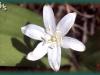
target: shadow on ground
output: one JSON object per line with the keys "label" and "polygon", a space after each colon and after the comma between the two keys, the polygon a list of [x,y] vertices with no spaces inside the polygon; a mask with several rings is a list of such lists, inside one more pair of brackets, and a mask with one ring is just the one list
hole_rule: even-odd
{"label": "shadow on ground", "polygon": [[[24,38],[23,38],[26,45],[26,47],[24,44],[14,37],[11,38],[12,43],[13,47],[14,47],[20,52],[24,53],[26,56],[30,51],[34,50],[34,49],[38,44],[40,41],[36,41],[34,45],[32,46],[30,42],[32,40],[30,38],[24,35]],[[26,57],[27,56],[23,57],[23,58],[20,62],[16,64],[16,67],[30,67],[43,68],[41,67],[45,68],[46,67],[42,62],[41,60],[33,61],[27,60]]]}

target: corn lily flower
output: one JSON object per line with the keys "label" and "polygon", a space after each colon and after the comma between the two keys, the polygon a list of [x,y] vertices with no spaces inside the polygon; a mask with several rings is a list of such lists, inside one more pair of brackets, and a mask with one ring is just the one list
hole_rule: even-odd
{"label": "corn lily flower", "polygon": [[51,67],[54,71],[59,71],[61,58],[61,47],[66,48],[66,49],[70,48],[77,51],[84,51],[85,49],[85,48],[84,44],[76,39],[66,36],[65,36],[71,28],[73,25],[76,17],[76,13],[70,13],[64,16],[61,20],[57,25],[57,27],[55,21],[54,14],[51,7],[49,5],[45,5],[43,8],[43,18],[45,29],[39,26],[34,24],[30,24],[21,28],[22,33],[31,38],[36,40],[40,40],[43,42],[40,42],[37,46],[32,52],[28,53],[27,58],[29,60],[34,61],[38,60],[43,57],[43,56],[47,54],[48,56],[48,60]]}

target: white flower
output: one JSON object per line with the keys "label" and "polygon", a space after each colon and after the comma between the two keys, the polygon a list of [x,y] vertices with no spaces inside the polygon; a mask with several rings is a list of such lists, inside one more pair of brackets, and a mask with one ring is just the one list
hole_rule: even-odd
{"label": "white flower", "polygon": [[31,38],[36,40],[40,40],[43,42],[40,42],[34,50],[27,55],[27,59],[34,61],[38,60],[43,57],[43,56],[47,54],[48,56],[48,60],[51,67],[54,71],[58,71],[60,67],[61,55],[61,47],[66,48],[70,48],[77,51],[84,51],[85,49],[85,48],[84,44],[76,39],[69,37],[65,36],[73,25],[76,17],[76,13],[70,13],[64,16],[58,24],[57,27],[55,21],[54,14],[51,7],[49,5],[45,5],[43,9],[43,17],[45,29],[39,26],[34,24],[30,24],[21,28],[22,33]]}

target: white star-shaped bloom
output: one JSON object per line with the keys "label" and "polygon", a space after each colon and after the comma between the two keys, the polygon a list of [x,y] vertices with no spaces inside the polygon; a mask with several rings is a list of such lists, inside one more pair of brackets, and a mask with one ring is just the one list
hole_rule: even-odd
{"label": "white star-shaped bloom", "polygon": [[71,28],[73,25],[76,17],[76,13],[70,13],[64,16],[61,20],[57,25],[57,27],[55,21],[54,14],[51,7],[49,5],[45,5],[43,8],[43,17],[45,29],[39,26],[34,24],[30,24],[21,28],[22,33],[31,38],[36,40],[40,40],[43,42],[40,42],[34,50],[27,55],[27,59],[33,61],[39,60],[41,58],[45,55],[47,54],[48,56],[48,60],[51,67],[54,71],[59,71],[61,59],[61,47],[66,48],[66,49],[70,48],[77,51],[84,51],[85,49],[85,48],[84,44],[76,39],[69,37],[65,36]]}

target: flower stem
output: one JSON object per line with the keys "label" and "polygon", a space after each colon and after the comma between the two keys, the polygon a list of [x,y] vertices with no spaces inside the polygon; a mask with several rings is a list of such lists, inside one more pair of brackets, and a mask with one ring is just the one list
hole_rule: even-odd
{"label": "flower stem", "polygon": [[72,56],[70,59],[74,65],[77,71],[82,71],[81,67],[80,66],[76,60],[76,59],[73,54],[73,58]]}
{"label": "flower stem", "polygon": [[83,71],[76,59],[74,55],[71,50],[68,50],[69,58],[71,62],[72,62],[75,67],[77,71]]}

